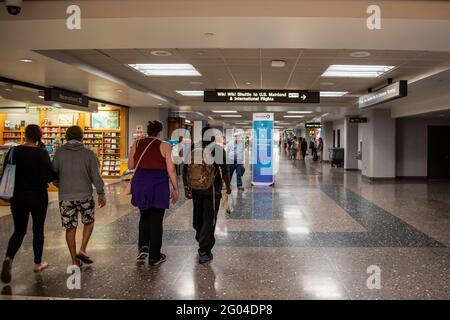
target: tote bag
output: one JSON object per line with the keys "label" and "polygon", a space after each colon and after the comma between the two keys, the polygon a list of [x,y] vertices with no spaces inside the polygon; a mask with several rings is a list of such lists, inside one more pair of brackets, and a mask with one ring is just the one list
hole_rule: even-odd
{"label": "tote bag", "polygon": [[[151,141],[144,150],[137,162],[134,170],[136,170],[138,167],[144,155],[148,149],[156,140],[157,139],[155,139]],[[132,181],[134,177],[135,176],[133,176],[128,183],[126,188],[125,190],[125,194],[129,195],[132,193],[131,190]],[[139,142],[138,140],[136,147],[136,149]]]}
{"label": "tote bag", "polygon": [[8,200],[12,198],[13,197],[15,182],[15,178],[16,166],[13,162],[13,154],[14,148],[12,148],[9,154],[9,155],[4,172],[1,178],[0,187],[0,198]]}

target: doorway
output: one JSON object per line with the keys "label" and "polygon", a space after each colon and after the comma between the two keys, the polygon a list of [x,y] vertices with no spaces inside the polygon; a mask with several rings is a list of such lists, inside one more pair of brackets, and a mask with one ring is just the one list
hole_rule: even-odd
{"label": "doorway", "polygon": [[450,126],[429,126],[428,129],[428,178],[433,179],[450,179]]}

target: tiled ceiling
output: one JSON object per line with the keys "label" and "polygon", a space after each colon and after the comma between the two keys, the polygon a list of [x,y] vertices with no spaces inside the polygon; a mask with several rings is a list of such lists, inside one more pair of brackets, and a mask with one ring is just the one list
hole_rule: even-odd
{"label": "tiled ceiling", "polygon": [[[131,81],[161,95],[174,99],[180,106],[185,105],[193,106],[193,111],[200,111],[207,116],[213,115],[208,108],[199,108],[204,104],[201,97],[183,97],[174,91],[179,90],[232,89],[305,89],[321,91],[347,91],[354,96],[335,98],[321,98],[321,105],[345,107],[353,107],[358,95],[363,94],[370,88],[375,88],[387,82],[387,78],[402,79],[410,79],[427,71],[450,61],[450,52],[406,51],[371,50],[368,58],[352,58],[349,53],[359,50],[287,49],[162,49],[68,50],[63,52],[77,58],[94,67],[126,80]],[[359,78],[325,78],[320,75],[332,64],[394,65],[396,69],[375,79]],[[202,77],[147,77],[126,65],[135,63],[190,63],[201,73]],[[271,60],[284,60],[287,65],[282,68],[271,67]],[[172,55],[163,57],[151,55],[154,50],[169,51]],[[254,110],[241,110],[245,117],[234,121],[249,120]],[[309,117],[304,118],[308,120],[322,114],[318,111]],[[332,85],[323,85],[322,82],[332,82]],[[284,120],[281,116],[279,120]]]}
{"label": "tiled ceiling", "polygon": [[[111,50],[70,50],[65,52],[95,67],[131,81],[135,82],[161,94],[179,101],[193,101],[202,99],[181,97],[174,91],[218,88],[287,89],[301,89],[339,91],[343,90],[354,94],[365,93],[368,88],[382,84],[387,78],[395,77],[409,78],[450,60],[450,52],[402,51],[371,51],[371,56],[367,58],[352,58],[349,54],[353,51],[345,50],[259,49],[123,49]],[[369,64],[392,65],[398,67],[391,72],[376,79],[338,79],[322,78],[321,75],[330,64]],[[190,63],[201,73],[203,77],[146,77],[126,66],[131,63]],[[287,65],[283,68],[271,68],[271,60],[285,60]],[[171,52],[172,56],[160,57],[151,54],[152,50],[163,50]],[[320,82],[333,82],[334,86],[322,86]],[[202,84],[194,84],[190,82],[202,82]],[[340,103],[347,98],[339,98]]]}

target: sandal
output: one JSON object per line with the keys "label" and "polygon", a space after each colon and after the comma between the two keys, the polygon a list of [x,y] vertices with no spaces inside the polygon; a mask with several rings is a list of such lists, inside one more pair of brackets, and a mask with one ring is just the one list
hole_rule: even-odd
{"label": "sandal", "polygon": [[88,264],[92,264],[94,262],[91,258],[86,255],[82,253],[80,253],[76,255],[76,259],[77,258],[83,262],[84,263]]}

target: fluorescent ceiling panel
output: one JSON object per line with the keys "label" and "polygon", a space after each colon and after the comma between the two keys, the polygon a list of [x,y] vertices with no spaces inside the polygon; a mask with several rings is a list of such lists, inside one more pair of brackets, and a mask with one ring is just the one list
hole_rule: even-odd
{"label": "fluorescent ceiling panel", "polygon": [[237,113],[237,111],[235,110],[214,110],[211,112],[216,113]]}
{"label": "fluorescent ceiling panel", "polygon": [[291,114],[310,114],[313,112],[311,111],[289,111],[286,113]]}
{"label": "fluorescent ceiling panel", "polygon": [[147,76],[202,76],[191,64],[127,64],[131,67]]}
{"label": "fluorescent ceiling panel", "polygon": [[204,92],[203,91],[193,90],[184,90],[186,91],[181,90],[177,90],[176,92],[181,95],[191,97],[203,96]]}
{"label": "fluorescent ceiling panel", "polygon": [[321,91],[320,94],[321,97],[341,97],[347,94],[349,92],[343,92],[327,91]]}
{"label": "fluorescent ceiling panel", "polygon": [[375,78],[395,68],[395,66],[371,65],[330,65],[326,71],[322,75],[322,77],[341,77],[370,78]]}

